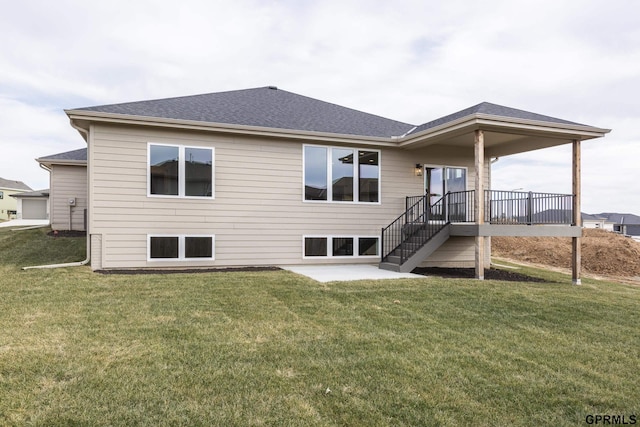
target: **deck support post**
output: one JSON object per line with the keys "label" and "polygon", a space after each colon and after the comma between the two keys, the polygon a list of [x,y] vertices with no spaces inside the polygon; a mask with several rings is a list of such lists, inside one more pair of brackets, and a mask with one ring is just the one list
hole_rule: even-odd
{"label": "deck support post", "polygon": [[[474,209],[475,219],[477,224],[484,224],[484,180],[484,132],[479,129],[475,131],[474,151],[475,163],[475,188]],[[484,280],[485,260],[485,240],[484,236],[475,236],[475,279]]]}
{"label": "deck support post", "polygon": [[[581,140],[574,140],[572,146],[572,168],[573,216],[573,225],[580,227],[582,226],[581,215]],[[581,285],[581,237],[572,237],[572,283],[575,285]]]}

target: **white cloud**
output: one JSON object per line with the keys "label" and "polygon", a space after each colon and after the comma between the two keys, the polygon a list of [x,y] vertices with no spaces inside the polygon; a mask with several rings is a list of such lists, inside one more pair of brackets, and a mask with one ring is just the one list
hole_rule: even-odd
{"label": "white cloud", "polygon": [[[95,2],[75,0],[45,1],[7,2],[0,17],[0,38],[5,41],[0,59],[0,144],[21,162],[2,160],[0,176],[39,183],[44,179],[32,158],[81,147],[84,142],[69,125],[62,109],[75,107],[245,88],[274,84],[291,91],[415,124],[423,123],[485,100],[615,130],[602,141],[584,143],[583,198],[585,210],[600,211],[611,207],[640,213],[635,144],[640,134],[633,128],[640,120],[640,27],[636,26],[640,5],[630,0],[606,4],[595,1],[511,1],[473,2],[328,0],[323,2],[261,0],[156,2],[152,0]],[[505,158],[495,165],[494,182],[545,191],[570,191],[570,154],[559,149]]]}

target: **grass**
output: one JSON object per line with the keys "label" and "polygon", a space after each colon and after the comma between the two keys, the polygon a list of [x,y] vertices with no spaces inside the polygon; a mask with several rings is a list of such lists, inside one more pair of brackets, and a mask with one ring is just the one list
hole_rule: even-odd
{"label": "grass", "polygon": [[559,283],[518,283],[446,279],[340,282],[321,284],[285,271],[126,276],[92,274],[87,267],[21,271],[22,265],[83,260],[84,238],[50,238],[43,229],[17,232],[0,231],[0,424],[44,426],[285,425],[295,426],[388,425],[584,425],[588,414],[634,415],[640,413],[640,383],[636,374],[640,363],[640,288],[586,279],[581,287],[570,286],[566,277],[540,270],[524,271]]}

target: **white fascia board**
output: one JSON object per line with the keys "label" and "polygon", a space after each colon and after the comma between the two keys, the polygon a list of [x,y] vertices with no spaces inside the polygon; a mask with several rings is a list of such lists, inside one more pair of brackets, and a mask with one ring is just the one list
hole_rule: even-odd
{"label": "white fascia board", "polygon": [[601,137],[610,132],[610,129],[603,129],[589,126],[539,121],[484,114],[475,114],[457,119],[415,134],[391,137],[376,137],[283,129],[264,127],[173,119],[129,115],[78,110],[64,110],[74,124],[75,120],[110,123],[128,124],[218,132],[270,137],[356,145],[365,145],[383,147],[404,147],[449,133],[466,128],[477,129],[484,127],[492,127],[503,128],[508,131],[516,129],[535,132],[543,132],[578,136],[588,139]]}
{"label": "white fascia board", "polygon": [[410,135],[402,139],[399,146],[403,147],[414,143],[419,142],[461,129],[468,127],[479,129],[483,127],[501,127],[506,129],[515,129],[540,132],[547,132],[559,134],[578,135],[588,139],[602,137],[611,131],[610,129],[597,128],[589,126],[520,119],[484,114],[475,114],[463,117],[426,130],[414,135]]}
{"label": "white fascia board", "polygon": [[595,135],[602,136],[612,130],[577,124],[561,123],[542,121],[514,118],[484,114],[476,114],[479,123],[493,124],[497,122],[506,126],[533,129],[539,129],[543,130],[548,129],[556,129],[568,133],[580,133],[589,136]]}
{"label": "white fascia board", "polygon": [[177,128],[215,132],[219,132],[292,139],[331,142],[345,144],[396,147],[398,141],[391,138],[330,133],[252,126],[207,122],[128,115],[77,110],[65,110],[71,121],[80,120],[95,122],[130,124],[146,126]]}

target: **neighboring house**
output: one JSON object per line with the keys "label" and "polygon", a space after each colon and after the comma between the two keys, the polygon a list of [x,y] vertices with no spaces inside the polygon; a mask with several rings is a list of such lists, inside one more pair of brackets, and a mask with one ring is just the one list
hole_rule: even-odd
{"label": "neighboring house", "polygon": [[629,225],[624,225],[621,232],[625,235],[633,238],[636,240],[640,241],[640,224],[627,224]]}
{"label": "neighboring house", "polygon": [[17,200],[17,219],[34,220],[48,220],[50,211],[49,200],[49,189],[42,190],[18,193],[11,196]]}
{"label": "neighboring house", "polygon": [[[418,126],[377,116],[270,87],[252,89],[66,110],[72,126],[80,132],[88,146],[88,228],[92,269],[104,269],[348,263],[379,263],[384,268],[407,272],[419,265],[476,267],[476,276],[482,279],[490,254],[490,235],[556,235],[572,237],[579,243],[580,215],[559,223],[553,218],[536,218],[536,226],[527,225],[519,219],[546,210],[568,209],[579,213],[579,173],[573,173],[577,196],[530,193],[526,200],[490,188],[490,159],[565,144],[573,144],[572,168],[579,172],[581,141],[604,136],[608,130],[488,103],[484,103]],[[579,262],[575,262],[574,280],[579,281]],[[574,260],[579,260],[579,244],[575,244]]]}
{"label": "neighboring house", "polygon": [[21,181],[18,181],[0,178],[0,220],[5,220],[12,219],[17,217],[18,201],[14,198],[10,196],[27,191],[31,191],[32,189]]}
{"label": "neighboring house", "polygon": [[627,213],[602,213],[597,215],[606,219],[607,223],[612,225],[612,231],[629,236],[640,236],[640,216]]}
{"label": "neighboring house", "polygon": [[77,230],[82,231],[86,230],[87,190],[87,148],[47,156],[36,159],[40,166],[50,172],[49,207],[49,218],[52,230]]}
{"label": "neighboring house", "polygon": [[608,231],[614,231],[614,224],[608,221],[606,217],[604,217],[597,215],[593,215],[584,213],[582,214],[583,228],[591,228],[602,229]]}

